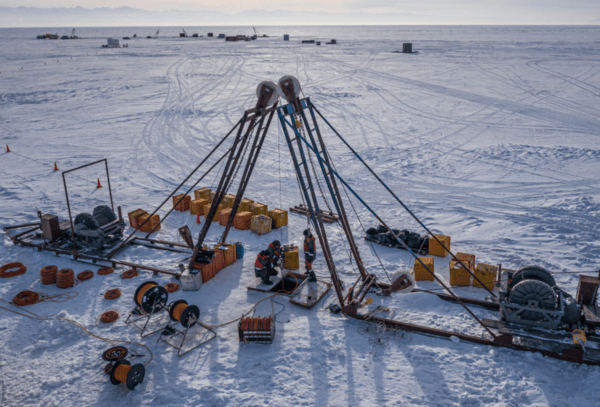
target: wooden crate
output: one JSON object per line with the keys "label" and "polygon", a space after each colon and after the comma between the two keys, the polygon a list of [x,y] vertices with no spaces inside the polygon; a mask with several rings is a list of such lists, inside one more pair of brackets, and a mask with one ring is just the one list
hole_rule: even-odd
{"label": "wooden crate", "polygon": [[275,209],[268,211],[268,216],[272,218],[273,219],[273,223],[272,227],[274,228],[278,228],[289,225],[288,224],[288,212],[284,210],[280,209]]}
{"label": "wooden crate", "polygon": [[209,197],[209,202],[212,203],[216,195],[216,192],[212,192],[211,190]]}
{"label": "wooden crate", "polygon": [[139,230],[146,233],[153,233],[157,232],[161,229],[160,222],[160,215],[156,214],[150,217],[150,214],[144,214],[138,218],[139,225],[141,226],[146,219],[150,218],[150,221],[146,222]]}
{"label": "wooden crate", "polygon": [[[191,198],[189,195],[179,194],[180,195],[173,196],[173,203],[175,210],[181,211],[182,212],[189,211],[190,209]],[[183,196],[185,198],[177,205],[176,205]]]}
{"label": "wooden crate", "polygon": [[[429,238],[429,254],[435,256],[444,257],[449,253],[433,238]],[[450,245],[451,241],[450,236],[439,235],[435,235],[446,247],[446,248],[450,250]]]}
{"label": "wooden crate", "polygon": [[259,235],[263,235],[271,232],[272,223],[272,219],[270,217],[263,215],[253,215],[251,221],[251,225],[250,230]]}
{"label": "wooden crate", "polygon": [[222,203],[224,206],[224,208],[232,208],[234,202],[236,197],[235,195],[234,195],[229,194],[225,195],[222,201]]}
{"label": "wooden crate", "polygon": [[228,222],[229,218],[231,214],[232,208],[228,207],[230,208],[225,208],[220,211],[219,214],[219,224],[223,226],[226,226]]}
{"label": "wooden crate", "polygon": [[208,188],[202,188],[194,190],[194,198],[195,200],[206,199],[208,202],[210,199],[210,195],[212,191]]}
{"label": "wooden crate", "polygon": [[225,262],[224,253],[221,251],[215,251],[215,253],[213,257],[213,260],[211,264],[214,263],[214,265],[216,272],[217,273],[222,270],[225,266]]}
{"label": "wooden crate", "polygon": [[222,244],[215,246],[214,250],[222,253],[224,260],[224,268],[234,263],[237,259],[236,252],[236,245],[232,244],[222,243]]}
{"label": "wooden crate", "polygon": [[[414,268],[414,276],[416,281],[434,281],[434,277],[428,271],[419,261],[415,259]],[[431,257],[418,257],[433,273],[434,271],[434,259]]]}
{"label": "wooden crate", "polygon": [[[218,221],[219,219],[219,215],[222,209],[223,209],[222,204],[217,207],[217,210],[213,219],[212,218],[212,222]],[[208,214],[210,210],[212,204],[207,204],[209,205],[205,205],[204,210],[204,216],[206,217]]]}
{"label": "wooden crate", "polygon": [[248,212],[247,211],[243,212],[240,212],[236,213],[234,220],[234,227],[239,230],[246,230],[250,229],[252,216],[253,216],[252,212]]}
{"label": "wooden crate", "polygon": [[203,199],[200,199],[192,200],[190,206],[190,213],[194,215],[197,215],[204,216],[204,207],[209,203],[207,199],[201,198]]}
{"label": "wooden crate", "polygon": [[148,213],[144,210],[142,209],[138,209],[136,210],[128,213],[128,215],[130,226],[137,229],[139,226],[139,221],[138,223],[139,218],[143,215],[145,215]]}
{"label": "wooden crate", "polygon": [[456,258],[466,265],[469,269],[469,270],[474,271],[475,267],[475,255],[471,254],[463,253],[458,252],[460,253],[456,253]]}
{"label": "wooden crate", "polygon": [[263,215],[267,216],[268,212],[268,205],[257,202],[253,202],[255,203],[250,204],[250,212],[251,212],[255,215]]}
{"label": "wooden crate", "polygon": [[[492,290],[495,284],[497,278],[497,274],[498,268],[492,265],[482,263],[478,263],[475,269],[474,274],[483,284],[487,289]],[[477,280],[473,279],[473,287],[484,288]]]}
{"label": "wooden crate", "polygon": [[242,198],[239,205],[238,212],[251,212],[250,209],[250,205],[255,202],[254,201],[249,199],[243,198]]}
{"label": "wooden crate", "polygon": [[450,284],[452,286],[471,286],[471,274],[456,261],[451,261],[449,266]]}
{"label": "wooden crate", "polygon": [[293,270],[297,270],[300,268],[299,255],[299,251],[297,247],[293,249],[285,252],[284,253],[284,266],[282,266],[286,269]]}

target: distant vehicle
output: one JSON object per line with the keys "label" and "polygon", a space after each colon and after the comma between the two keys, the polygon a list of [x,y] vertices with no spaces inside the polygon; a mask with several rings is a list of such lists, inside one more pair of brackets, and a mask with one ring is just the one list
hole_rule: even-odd
{"label": "distant vehicle", "polygon": [[49,39],[59,39],[59,38],[58,34],[53,34],[55,35],[49,34],[48,34],[45,36]]}
{"label": "distant vehicle", "polygon": [[194,37],[199,37],[199,34],[197,33],[195,33],[191,36]]}
{"label": "distant vehicle", "polygon": [[129,40],[132,38],[128,37],[123,37],[123,40]]}
{"label": "distant vehicle", "polygon": [[153,37],[149,35],[145,38],[150,39],[154,38]]}
{"label": "distant vehicle", "polygon": [[226,35],[224,34],[220,34],[219,33],[218,38],[222,39],[226,37]]}
{"label": "distant vehicle", "polygon": [[181,30],[184,32],[180,33],[179,37],[180,35],[180,38],[183,38],[188,37],[188,36],[185,30],[183,29]]}
{"label": "distant vehicle", "polygon": [[59,38],[63,40],[70,39],[70,37],[66,35],[64,35]]}
{"label": "distant vehicle", "polygon": [[107,40],[107,44],[103,45],[102,46],[102,47],[107,48],[120,48],[119,40],[118,39],[108,38]]}
{"label": "distant vehicle", "polygon": [[136,38],[137,36],[137,34],[135,34],[134,33],[133,38]]}
{"label": "distant vehicle", "polygon": [[46,39],[46,36],[44,35],[37,35],[37,39]]}

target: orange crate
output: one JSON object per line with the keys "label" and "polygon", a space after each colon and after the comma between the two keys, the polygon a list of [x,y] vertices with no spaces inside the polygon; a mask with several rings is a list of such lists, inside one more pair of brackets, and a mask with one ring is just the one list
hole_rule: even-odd
{"label": "orange crate", "polygon": [[192,200],[190,206],[190,213],[194,215],[199,215],[204,216],[204,206],[208,204],[209,203],[207,199],[195,199],[197,200]]}
{"label": "orange crate", "polygon": [[144,210],[142,209],[138,209],[129,213],[128,214],[128,215],[130,226],[137,229],[139,226],[138,219],[143,215],[147,214],[148,213]]}
{"label": "orange crate", "polygon": [[[434,281],[434,277],[428,271],[417,259],[415,259],[414,268],[414,276],[416,281]],[[433,273],[434,271],[434,259],[431,257],[418,257]]]}
{"label": "orange crate", "polygon": [[242,198],[239,205],[238,212],[250,212],[250,205],[255,202],[254,201],[249,199],[243,198]]}
{"label": "orange crate", "polygon": [[257,202],[253,202],[255,203],[250,204],[250,212],[251,212],[255,215],[263,215],[267,216],[268,212],[268,205]]}
{"label": "orange crate", "polygon": [[236,262],[236,245],[232,244],[223,243],[223,244],[217,246],[216,245],[214,250],[222,253],[224,257],[224,267],[226,267]]}
{"label": "orange crate", "polygon": [[272,227],[274,228],[278,228],[289,225],[288,224],[288,212],[284,210],[280,209],[275,209],[268,211],[268,216],[272,218],[273,222]]}
{"label": "orange crate", "polygon": [[201,189],[194,190],[194,199],[196,200],[205,199],[210,202],[210,195],[212,191],[208,188],[199,188]]}
{"label": "orange crate", "polygon": [[140,231],[147,233],[148,233],[152,232],[155,227],[157,227],[156,228],[153,233],[156,232],[161,229],[160,224],[160,218],[158,214],[156,214],[151,217],[150,216],[150,214],[146,214],[141,216],[138,218],[139,225],[141,226],[144,221],[149,218],[150,218],[150,221],[146,222],[140,229]]}
{"label": "orange crate", "polygon": [[216,192],[211,191],[209,195],[209,202],[212,203],[216,195]]}
{"label": "orange crate", "polygon": [[[478,263],[473,274],[480,279],[484,286],[490,290],[492,290],[496,281],[498,268],[492,265],[482,263]],[[484,288],[477,280],[473,279],[473,287]]]}
{"label": "orange crate", "polygon": [[232,209],[229,207],[230,208],[225,208],[220,211],[219,216],[219,224],[223,226],[226,226],[228,222],[229,218],[231,214]]}
{"label": "orange crate", "polygon": [[246,230],[250,229],[251,225],[251,220],[253,215],[252,212],[239,212],[235,215],[234,222],[234,227],[239,230]]}
{"label": "orange crate", "polygon": [[456,258],[459,260],[469,268],[472,272],[475,268],[475,255],[471,254],[462,253],[458,252],[460,253],[456,253]]}
{"label": "orange crate", "polygon": [[225,195],[222,201],[222,205],[223,204],[225,208],[232,208],[234,201],[236,197],[235,195],[234,195],[229,194]]}
{"label": "orange crate", "polygon": [[[217,210],[213,219],[212,222],[218,221],[220,212],[223,209],[222,204],[218,206]],[[212,204],[207,204],[209,205],[205,205],[204,210],[204,216],[206,217],[208,214],[210,210]]]}
{"label": "orange crate", "polygon": [[449,266],[450,284],[452,286],[471,286],[471,274],[456,261],[451,261]]}
{"label": "orange crate", "polygon": [[[429,254],[434,256],[445,257],[448,253],[433,237],[429,239]],[[450,247],[451,240],[449,236],[439,235],[435,235],[444,245],[448,250],[452,249]]]}
{"label": "orange crate", "polygon": [[223,251],[216,250],[213,259],[212,263],[214,263],[215,273],[215,274],[222,270],[225,266],[225,259]]}
{"label": "orange crate", "polygon": [[272,220],[270,217],[262,215],[254,215],[251,219],[251,223],[250,227],[251,231],[259,235],[263,235],[271,232],[272,224]]}
{"label": "orange crate", "polygon": [[[190,207],[191,197],[188,195],[181,194],[173,197],[173,203],[175,210],[177,210],[183,212],[190,210]],[[177,205],[176,205],[183,196],[185,198]]]}

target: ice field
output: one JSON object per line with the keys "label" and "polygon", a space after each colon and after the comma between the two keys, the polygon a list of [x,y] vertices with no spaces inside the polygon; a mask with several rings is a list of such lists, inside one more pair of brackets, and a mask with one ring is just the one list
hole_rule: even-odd
{"label": "ice field", "polygon": [[[159,39],[146,39],[157,27],[77,29],[80,40],[36,40],[36,35],[50,33],[68,34],[67,29],[0,29],[0,146],[9,145],[11,153],[0,153],[0,227],[37,221],[36,210],[68,218],[61,173],[53,171],[54,161],[62,171],[107,157],[114,200],[124,211],[155,209],[255,102],[258,83],[292,74],[299,79],[304,93],[400,198],[433,230],[452,237],[452,250],[475,254],[479,261],[515,269],[533,263],[549,269],[563,289],[575,295],[579,272],[599,270],[600,260],[600,27],[549,27],[399,26],[395,27],[260,27],[270,38],[231,43],[206,37],[206,33],[252,34],[252,27],[196,27],[185,31],[202,34],[204,38],[176,38],[181,29],[163,26]],[[110,346],[67,322],[34,320],[0,309],[0,406],[592,406],[597,404],[600,368],[572,364],[535,354],[411,334],[376,345],[361,322],[330,313],[327,306],[336,300],[332,291],[311,310],[292,305],[285,296],[259,304],[255,315],[277,314],[277,333],[273,345],[239,345],[237,323],[217,328],[218,337],[180,359],[174,349],[155,342],[158,334],[140,340],[138,329],[123,324],[137,286],[150,278],[162,284],[176,280],[142,271],[133,280],[122,280],[118,273],[95,277],[72,288],[79,296],[64,302],[43,302],[19,309],[44,316],[59,315],[77,321],[94,334],[111,339],[140,342],[153,351],[143,384],[133,391],[109,383],[100,354]],[[275,239],[300,245],[307,218],[290,213],[290,225],[263,236],[233,229],[227,241],[244,243],[246,256],[195,291],[180,291],[169,296],[200,306],[202,321],[215,326],[240,317],[267,294],[247,291],[257,253]],[[275,207],[287,209],[302,202],[280,123],[275,118],[245,196]],[[424,232],[335,137],[322,128],[330,154],[342,177],[393,227]],[[423,292],[384,298],[370,293],[373,303],[395,308],[397,317],[415,323],[477,335],[483,332],[460,306]],[[23,289],[60,295],[64,290],[40,284],[39,268],[51,264],[80,271],[97,268],[33,249],[15,247],[4,233],[0,239],[0,265],[20,260],[29,270],[22,276],[0,280],[0,300],[9,301]],[[387,282],[376,253],[389,273],[412,269],[413,259],[405,252],[364,242],[364,228],[377,226],[377,221],[353,199],[359,218],[348,208],[351,226],[367,269]],[[109,199],[102,168],[91,167],[68,179],[73,212],[88,212]],[[119,255],[120,259],[175,270],[183,255],[130,246]],[[348,246],[339,227],[331,224],[326,229],[340,275],[348,286],[358,277],[349,262]],[[176,229],[187,223],[196,238],[200,228],[193,214],[174,212],[156,238],[180,241]],[[108,308],[116,308],[122,316],[111,328],[97,328],[97,317]],[[129,48],[104,49],[107,37],[121,38],[135,33],[141,38],[122,40]],[[436,272],[447,282],[449,256],[435,259]],[[314,264],[319,280],[331,280],[322,256]],[[459,294],[484,298],[485,291],[470,287],[454,290]],[[103,292],[117,286],[124,294],[115,301],[104,300]],[[207,239],[216,243],[224,228],[215,223]],[[214,171],[199,186],[216,187],[218,173]],[[402,42],[412,42],[416,54],[401,54]],[[495,312],[472,308],[479,317],[496,318]],[[439,289],[438,283],[419,283],[420,288]],[[324,45],[302,44],[301,39],[316,39]],[[95,189],[97,177],[106,187]],[[325,45],[333,37],[339,45]]]}

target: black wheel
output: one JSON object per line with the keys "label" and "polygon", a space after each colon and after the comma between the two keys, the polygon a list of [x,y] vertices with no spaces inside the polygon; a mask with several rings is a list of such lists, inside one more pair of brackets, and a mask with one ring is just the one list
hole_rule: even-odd
{"label": "black wheel", "polygon": [[94,208],[93,212],[93,216],[101,227],[117,219],[117,217],[110,207],[105,205],[101,205]]}
{"label": "black wheel", "polygon": [[[557,297],[555,292],[549,285],[542,281],[533,280],[524,280],[515,285],[511,291],[509,299],[511,303],[546,310],[555,310],[557,305]],[[520,316],[524,319],[535,321],[545,318],[543,313],[532,310],[520,312]]]}
{"label": "black wheel", "polygon": [[98,222],[96,220],[91,214],[87,213],[81,213],[76,216],[74,223],[75,225],[79,224],[83,224],[90,230],[95,230],[99,228],[100,226]]}
{"label": "black wheel", "polygon": [[554,288],[556,284],[554,279],[548,271],[542,267],[533,265],[528,265],[530,266],[525,266],[516,271],[512,278],[512,281],[509,287],[513,287],[517,284],[524,280],[536,280],[541,281],[547,284],[551,287]]}
{"label": "black wheel", "polygon": [[144,379],[145,375],[145,369],[144,365],[140,364],[135,364],[128,373],[126,385],[129,390],[134,390],[135,386],[142,383]]}
{"label": "black wheel", "polygon": [[145,292],[142,298],[141,305],[142,310],[148,314],[152,313],[156,313],[164,309],[167,303],[168,299],[168,293],[164,287],[158,285],[153,287],[152,287]]}
{"label": "black wheel", "polygon": [[180,323],[184,328],[188,328],[193,326],[196,324],[196,320],[199,319],[200,312],[199,308],[195,305],[189,305],[183,312],[180,319]]}
{"label": "black wheel", "polygon": [[122,346],[118,346],[109,349],[105,351],[102,355],[102,359],[106,361],[113,362],[114,362],[126,357],[128,354],[128,349]]}

